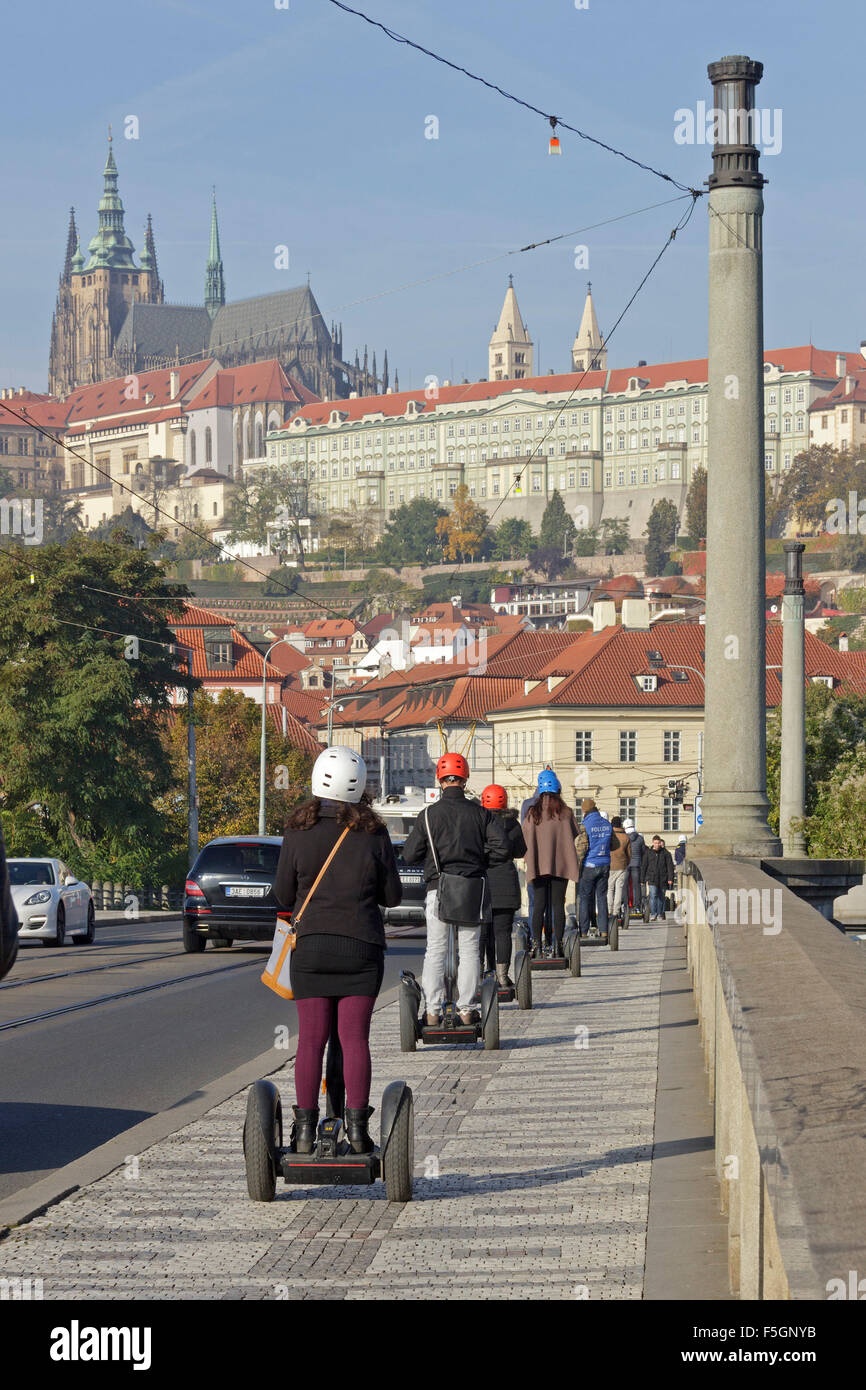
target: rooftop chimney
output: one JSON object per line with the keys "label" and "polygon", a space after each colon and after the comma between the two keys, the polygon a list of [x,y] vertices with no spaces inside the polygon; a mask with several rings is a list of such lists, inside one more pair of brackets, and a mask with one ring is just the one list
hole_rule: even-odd
{"label": "rooftop chimney", "polygon": [[849,649],[849,638],[847,633],[841,633],[839,637],[839,652],[847,652]]}
{"label": "rooftop chimney", "polygon": [[647,361],[643,359],[642,359],[638,361],[638,367],[643,367],[647,365]]}
{"label": "rooftop chimney", "polygon": [[866,360],[866,340],[862,340],[860,346],[861,356]]}
{"label": "rooftop chimney", "polygon": [[836,354],[836,375],[841,378],[841,377],[845,376],[847,368],[847,359],[845,354]]}
{"label": "rooftop chimney", "polygon": [[592,615],[593,625],[593,631],[597,632],[607,627],[616,625],[616,606],[614,600],[600,600],[594,604]]}
{"label": "rooftop chimney", "polygon": [[625,598],[622,604],[622,624],[623,628],[646,630],[650,628],[649,615],[649,604],[647,598]]}

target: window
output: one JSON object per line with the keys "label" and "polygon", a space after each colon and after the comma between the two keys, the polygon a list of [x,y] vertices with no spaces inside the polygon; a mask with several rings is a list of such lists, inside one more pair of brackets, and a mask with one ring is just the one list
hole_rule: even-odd
{"label": "window", "polygon": [[666,796],[662,801],[663,813],[663,831],[668,832],[679,831],[680,827],[680,805]]}
{"label": "window", "polygon": [[772,472],[774,467],[774,463],[772,454],[767,453],[764,458],[765,470],[767,472]]}
{"label": "window", "polygon": [[590,763],[593,755],[592,748],[593,737],[591,731],[582,730],[575,732],[575,762],[580,763]]}
{"label": "window", "polygon": [[617,421],[625,421],[625,408],[620,408],[617,412]]}
{"label": "window", "polygon": [[619,738],[619,754],[620,762],[626,762],[631,763],[636,761],[636,748],[637,732],[633,730],[629,731],[620,731]]}
{"label": "window", "polygon": [[653,410],[653,418],[661,418],[661,403],[654,403]]}
{"label": "window", "polygon": [[612,412],[610,409],[606,409],[604,413],[604,422],[608,423],[612,422]]}
{"label": "window", "polygon": [[619,486],[624,486],[625,476],[624,469],[619,469],[617,475],[617,481]]}
{"label": "window", "polygon": [[799,404],[804,401],[804,387],[798,387],[796,394],[796,399]]}
{"label": "window", "polygon": [[663,737],[664,745],[663,760],[667,763],[681,761],[681,735],[680,731],[675,731],[665,730]]}
{"label": "window", "polygon": [[637,811],[637,799],[634,797],[620,797],[618,814],[623,821],[630,819],[636,823]]}
{"label": "window", "polygon": [[629,473],[630,485],[636,485],[637,479],[637,471],[635,468],[631,468]]}
{"label": "window", "polygon": [[[589,487],[589,470],[581,470],[580,475],[580,486],[584,488]],[[570,475],[570,479],[573,479],[573,475]],[[573,481],[569,483],[573,487]]]}
{"label": "window", "polygon": [[604,475],[605,481],[605,486],[609,488],[612,484],[612,475],[611,471],[606,471]]}
{"label": "window", "polygon": [[532,491],[539,494],[542,490],[542,478],[540,473],[533,473],[532,478]]}
{"label": "window", "polygon": [[648,468],[644,467],[641,471],[641,482],[644,484],[648,483],[649,479],[649,475]]}
{"label": "window", "polygon": [[775,405],[777,400],[777,395],[776,391],[771,391],[768,396],[768,403],[771,405]]}
{"label": "window", "polygon": [[790,404],[792,399],[792,393],[790,388],[786,388],[783,393],[783,404]]}

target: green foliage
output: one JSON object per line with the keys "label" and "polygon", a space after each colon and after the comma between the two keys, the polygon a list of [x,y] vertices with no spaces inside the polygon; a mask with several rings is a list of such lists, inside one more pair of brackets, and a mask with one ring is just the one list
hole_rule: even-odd
{"label": "green foliage", "polygon": [[678,523],[678,514],[676,506],[670,499],[660,498],[654,505],[651,511],[645,533],[648,537],[646,547],[646,571],[648,575],[657,575],[662,573],[669,558],[669,553],[675,542]]}
{"label": "green foliage", "polygon": [[282,566],[270,572],[264,586],[264,595],[269,596],[287,596],[297,591],[299,577],[298,570],[293,567]]}
{"label": "green foliage", "polygon": [[606,555],[625,553],[629,546],[630,541],[628,520],[620,518],[605,518],[600,522],[601,543],[602,553]]}
{"label": "green foliage", "polygon": [[854,572],[861,572],[866,571],[866,536],[856,535],[844,535],[839,541],[834,559],[836,567]]}
{"label": "green foliage", "polygon": [[706,538],[707,532],[707,472],[703,467],[697,467],[693,471],[685,506],[687,531],[693,547],[697,548],[700,540]]}
{"label": "green foliage", "polygon": [[531,568],[537,572],[543,574],[548,581],[552,582],[570,567],[569,562],[556,547],[541,547],[531,552],[529,557]]}
{"label": "green foliage", "polygon": [[[557,548],[564,554],[569,550],[577,533],[573,522],[566,509],[558,489],[554,490],[542,516],[539,537],[539,549]],[[590,552],[582,551],[584,555]]]}
{"label": "green foliage", "polygon": [[362,580],[353,582],[350,587],[351,591],[362,596],[357,616],[366,621],[382,612],[392,612],[411,604],[418,593],[386,570],[374,568],[369,570]]}
{"label": "green foliage", "polygon": [[866,643],[852,636],[860,629],[863,620],[862,615],[858,614],[852,614],[843,616],[835,616],[827,619],[823,627],[817,631],[816,636],[822,641],[829,645],[838,649],[840,635],[845,634],[849,635],[849,650],[863,650]]}
{"label": "green foliage", "polygon": [[796,521],[798,525],[817,530],[833,530],[833,508],[831,504],[836,500],[847,506],[848,493],[853,490],[861,497],[866,496],[866,447],[860,446],[857,450],[839,451],[828,445],[813,445],[796,456],[791,467],[783,477],[780,489],[780,499],[787,519]]}
{"label": "green foliage", "polygon": [[416,498],[408,503],[398,507],[388,520],[385,532],[376,546],[375,555],[378,563],[398,568],[407,564],[429,564],[440,558],[442,553],[442,540],[437,531],[437,522],[448,514],[432,500],[425,498]]}
{"label": "green foliage", "polygon": [[669,559],[663,570],[663,576],[668,577],[677,576],[683,574],[683,567],[680,561]]}
{"label": "green foliage", "polygon": [[[838,695],[822,685],[809,685],[806,691],[806,795],[805,806],[807,818],[818,817],[818,824],[840,823],[831,803],[838,786],[837,771],[858,766],[866,774],[866,699],[857,695]],[[781,705],[768,715],[767,734],[767,791],[771,808],[769,822],[775,833],[779,828],[780,766],[781,746]],[[807,827],[807,846],[810,854],[823,853],[812,845],[811,832]],[[861,838],[857,854],[862,855],[864,842]],[[833,853],[844,856],[847,852],[837,848]]]}
{"label": "green foliage", "polygon": [[102,860],[161,860],[167,849],[164,825],[154,803],[171,787],[171,769],[160,740],[160,717],[168,707],[168,689],[184,682],[179,660],[167,648],[176,640],[166,620],[173,608],[164,598],[189,592],[166,584],[163,569],[145,552],[118,541],[106,542],[78,534],[64,546],[48,544],[30,552],[25,565],[0,553],[0,801],[12,837],[20,835],[27,846],[39,844],[86,874]]}
{"label": "green foliage", "polygon": [[491,552],[492,558],[498,560],[525,558],[536,544],[530,523],[526,520],[514,518],[505,518],[493,534]]}
{"label": "green foliage", "polygon": [[[577,531],[573,547],[575,555],[581,557],[595,556],[599,543],[599,532],[597,528],[587,527]],[[621,553],[620,551],[612,550],[603,553]]]}
{"label": "green foliage", "polygon": [[175,555],[178,560],[205,560],[214,561],[219,553],[216,545],[211,540],[208,532],[205,527],[199,524],[183,530],[176,543]]}
{"label": "green foliage", "polygon": [[846,756],[820,786],[814,811],[802,821],[809,854],[814,857],[843,858],[862,858],[866,841],[866,758],[862,749],[858,753]]}
{"label": "green foliage", "polygon": [[447,602],[458,593],[464,602],[479,603],[488,603],[490,599],[490,591],[492,587],[508,581],[503,570],[492,567],[486,570],[466,571],[456,574],[452,571],[446,571],[441,574],[427,575],[422,578],[422,590],[421,607],[433,602]]}
{"label": "green foliage", "polygon": [[838,606],[848,612],[862,615],[866,614],[866,588],[857,587],[844,590],[838,593]]}

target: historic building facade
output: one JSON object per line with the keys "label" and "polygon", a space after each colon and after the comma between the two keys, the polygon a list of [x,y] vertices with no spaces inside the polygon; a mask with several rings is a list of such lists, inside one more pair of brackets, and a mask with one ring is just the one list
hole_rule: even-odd
{"label": "historic building facade", "polygon": [[276,358],[285,372],[318,397],[343,399],[351,390],[363,395],[389,388],[387,351],[379,377],[374,352],[370,365],[366,344],[362,359],[356,350],[354,363],[343,362],[342,325],[327,327],[309,284],[240,301],[228,302],[215,199],[212,206],[209,248],[204,280],[204,300],[200,306],[166,303],[159,274],[151,218],[148,214],[143,250],[136,265],[135,248],[125,232],[123,205],[118,192],[118,174],[111,141],[103,174],[104,188],[98,211],[98,229],[83,256],[73,208],[70,217],[66,254],[52,323],[49,364],[49,393],[63,397],[80,385],[216,358],[226,369]]}

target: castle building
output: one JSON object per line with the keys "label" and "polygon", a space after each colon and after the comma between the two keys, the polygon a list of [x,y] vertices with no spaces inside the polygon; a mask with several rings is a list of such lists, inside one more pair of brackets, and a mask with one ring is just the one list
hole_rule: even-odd
{"label": "castle building", "polygon": [[215,196],[212,205],[208,256],[205,268],[204,300],[201,305],[166,303],[159,272],[151,218],[148,213],[143,249],[136,265],[135,249],[124,229],[124,209],[118,190],[118,174],[111,137],[103,175],[104,189],[98,211],[98,229],[83,256],[74,208],[70,214],[66,253],[52,324],[49,363],[49,393],[60,398],[83,385],[215,358],[226,369],[276,359],[287,374],[316,396],[330,399],[388,391],[387,351],[381,379],[377,374],[375,352],[370,368],[366,344],[362,363],[356,350],[354,364],[343,361],[342,325],[327,327],[309,284],[228,303]]}
{"label": "castle building", "polygon": [[586,298],[580,325],[572,347],[572,362],[575,371],[604,370],[607,364],[607,350],[600,333],[591,292],[591,282],[588,282]]}
{"label": "castle building", "polygon": [[508,379],[520,379],[531,377],[534,371],[533,345],[522,319],[513,287],[513,277],[509,274],[509,282],[499,320],[489,343],[489,380],[494,381]]}

